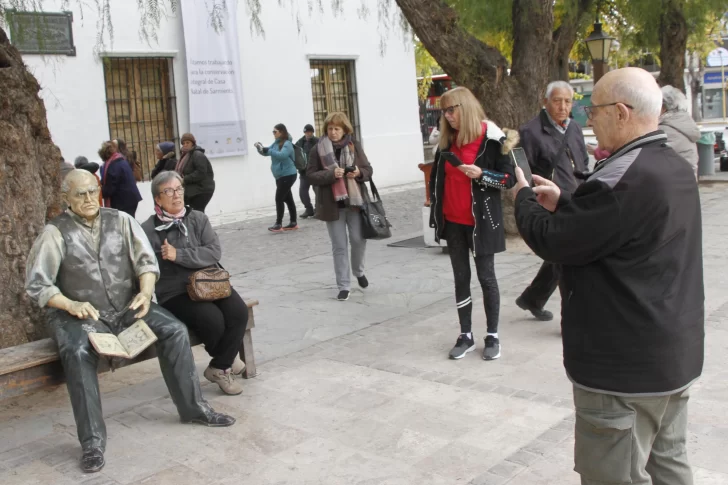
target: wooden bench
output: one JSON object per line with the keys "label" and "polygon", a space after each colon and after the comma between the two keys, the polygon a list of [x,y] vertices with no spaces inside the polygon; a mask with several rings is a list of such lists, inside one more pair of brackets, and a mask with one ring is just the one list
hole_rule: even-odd
{"label": "wooden bench", "polygon": [[[65,380],[56,344],[51,338],[45,339],[0,350],[0,400],[25,394],[31,391],[55,385],[62,384]],[[249,309],[249,317],[247,327],[240,350],[240,355],[246,366],[243,376],[245,379],[254,377],[257,373],[255,364],[251,330],[255,328],[254,307],[258,305],[258,300],[250,300],[246,302]],[[133,360],[125,361],[122,366],[132,365],[156,357],[155,346],[151,346]],[[99,373],[107,372],[109,368],[107,359],[99,359]],[[201,343],[197,337],[191,334],[191,345],[195,346]]]}

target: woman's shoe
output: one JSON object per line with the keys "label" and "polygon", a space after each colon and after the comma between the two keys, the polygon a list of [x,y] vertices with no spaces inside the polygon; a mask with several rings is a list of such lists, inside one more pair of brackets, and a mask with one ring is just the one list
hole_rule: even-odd
{"label": "woman's shoe", "polygon": [[246,367],[246,364],[242,361],[240,357],[236,355],[235,359],[232,365],[232,373],[239,376],[243,373]]}
{"label": "woman's shoe", "polygon": [[204,372],[204,377],[211,382],[216,383],[225,394],[232,395],[240,395],[243,391],[243,385],[235,379],[231,369],[225,370],[218,369],[208,366]]}
{"label": "woman's shoe", "polygon": [[282,225],[277,223],[267,229],[271,232],[277,233],[283,231]]}
{"label": "woman's shoe", "polygon": [[292,222],[288,225],[283,227],[282,230],[284,231],[288,231],[297,230],[298,228],[298,226],[296,222]]}

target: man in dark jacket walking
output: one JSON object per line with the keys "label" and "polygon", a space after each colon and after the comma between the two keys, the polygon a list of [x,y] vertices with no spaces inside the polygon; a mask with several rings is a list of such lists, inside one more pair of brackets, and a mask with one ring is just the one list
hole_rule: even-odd
{"label": "man in dark jacket walking", "polygon": [[582,484],[624,483],[666,485],[693,485],[686,449],[688,389],[701,376],[704,354],[704,301],[701,210],[698,188],[690,166],[668,144],[667,136],[657,129],[662,102],[661,91],[650,74],[636,67],[608,72],[596,85],[587,114],[601,147],[611,153],[572,195],[550,181],[534,175],[536,187],[531,190],[519,169],[515,211],[519,232],[530,247],[544,260],[562,265],[561,287],[564,295],[562,324],[565,368],[572,383],[576,410],[575,470],[582,476]]}
{"label": "man in dark jacket walking", "polygon": [[[314,208],[311,202],[309,191],[311,185],[306,176],[306,171],[299,171],[299,198],[305,207],[305,211],[301,216],[303,219],[314,216]],[[307,160],[308,160],[310,152],[318,142],[318,137],[314,136],[315,131],[313,126],[310,124],[306,124],[304,128],[304,136],[299,139],[295,144],[296,146],[301,148]],[[316,197],[316,188],[314,188],[314,193]]]}
{"label": "man in dark jacket walking", "polygon": [[[566,81],[555,81],[548,85],[544,101],[544,109],[533,119],[527,123],[519,130],[521,145],[525,152],[533,173],[552,181],[565,192],[573,192],[579,183],[574,175],[574,171],[587,172],[588,156],[582,131],[579,125],[570,119],[574,93],[573,88]],[[545,261],[531,284],[516,301],[518,307],[531,312],[538,320],[549,321],[553,319],[553,314],[543,308],[558,285],[559,275],[558,266]]]}

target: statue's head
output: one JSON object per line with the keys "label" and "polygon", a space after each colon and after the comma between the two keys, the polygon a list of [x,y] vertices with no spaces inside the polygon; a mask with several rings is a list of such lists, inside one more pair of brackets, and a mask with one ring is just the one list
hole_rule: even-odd
{"label": "statue's head", "polygon": [[85,170],[76,169],[69,172],[63,181],[61,191],[63,200],[71,209],[76,214],[86,219],[93,219],[99,214],[99,193],[100,189],[97,178],[91,173]]}

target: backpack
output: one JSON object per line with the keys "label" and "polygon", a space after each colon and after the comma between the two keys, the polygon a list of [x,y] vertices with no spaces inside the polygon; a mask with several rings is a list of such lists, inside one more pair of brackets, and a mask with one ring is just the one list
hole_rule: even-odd
{"label": "backpack", "polygon": [[306,155],[302,148],[294,143],[294,164],[299,172],[305,171],[308,163]]}

